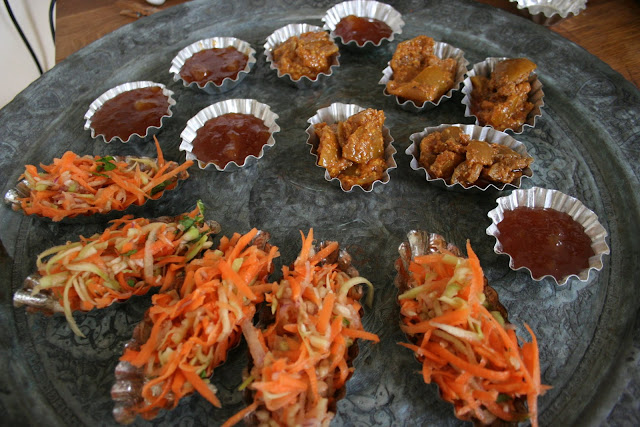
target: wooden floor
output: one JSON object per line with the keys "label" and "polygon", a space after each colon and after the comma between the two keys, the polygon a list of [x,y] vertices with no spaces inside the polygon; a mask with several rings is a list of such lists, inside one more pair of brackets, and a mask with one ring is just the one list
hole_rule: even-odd
{"label": "wooden floor", "polygon": [[[581,46],[594,55],[601,59],[638,87],[640,87],[640,0],[588,0],[587,8],[578,15],[561,21],[548,28]],[[503,0],[477,0],[515,13],[520,13],[514,3]]]}
{"label": "wooden floor", "polygon": [[128,23],[134,22],[137,18],[120,13],[126,11],[135,11],[144,8],[154,8],[160,10],[186,2],[189,0],[167,0],[164,5],[155,7],[150,5],[143,0],[56,0],[56,63],[61,61],[69,55],[92,42]]}
{"label": "wooden floor", "polygon": [[[601,59],[640,88],[640,0],[589,0],[586,9],[577,16],[566,19],[550,27],[550,29],[583,47],[588,51]],[[125,24],[132,22],[137,18],[131,16],[139,9],[152,7],[143,0],[58,0],[56,8],[56,63],[79,49]],[[507,0],[477,0],[509,11],[513,13],[519,13],[514,3]],[[156,8],[160,10],[189,0],[167,0],[165,4]]]}

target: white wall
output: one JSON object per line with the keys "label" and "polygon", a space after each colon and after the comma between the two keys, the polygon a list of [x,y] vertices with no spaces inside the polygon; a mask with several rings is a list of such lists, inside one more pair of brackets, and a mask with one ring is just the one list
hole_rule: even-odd
{"label": "white wall", "polygon": [[[0,2],[0,109],[13,99],[13,97],[25,88],[40,75],[36,65],[10,19],[3,1]],[[39,60],[44,72],[55,65],[55,46],[51,36],[49,21],[49,12],[50,0],[9,0],[9,4],[17,21]]]}

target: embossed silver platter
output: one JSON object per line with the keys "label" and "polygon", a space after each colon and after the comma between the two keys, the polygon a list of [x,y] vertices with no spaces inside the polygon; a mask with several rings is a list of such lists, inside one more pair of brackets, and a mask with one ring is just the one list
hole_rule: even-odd
{"label": "embossed silver platter", "polygon": [[[527,321],[539,339],[543,383],[554,385],[539,401],[541,425],[635,425],[639,422],[640,328],[634,328],[640,303],[640,271],[637,267],[640,229],[640,92],[611,68],[572,43],[530,21],[475,2],[459,0],[391,1],[406,23],[398,39],[366,55],[342,51],[340,69],[316,88],[299,90],[278,78],[261,57],[243,83],[234,89],[233,98],[255,98],[277,110],[281,129],[274,148],[255,166],[228,174],[214,174],[194,168],[179,192],[171,192],[157,202],[144,205],[144,216],[174,215],[192,208],[199,197],[209,208],[206,216],[219,222],[225,235],[256,227],[268,231],[281,253],[279,264],[292,262],[300,248],[299,231],[313,227],[318,240],[337,240],[351,253],[356,268],[375,285],[374,307],[363,318],[365,328],[380,335],[380,344],[362,343],[345,399],[340,401],[333,426],[404,425],[460,425],[450,405],[439,400],[435,386],[424,385],[412,353],[396,344],[401,339],[393,280],[397,248],[409,229],[424,229],[440,234],[461,248],[469,238],[489,280],[519,331]],[[609,235],[611,255],[604,260],[604,268],[585,283],[571,280],[561,288],[547,280],[534,283],[527,273],[509,270],[508,260],[493,253],[493,239],[485,234],[488,212],[495,207],[495,197],[451,192],[429,185],[409,167],[409,156],[399,156],[390,183],[367,192],[344,193],[324,180],[324,171],[309,160],[305,121],[319,109],[337,101],[383,109],[399,152],[407,148],[411,134],[441,123],[467,123],[459,92],[451,100],[419,116],[402,110],[382,95],[377,83],[398,42],[423,33],[462,49],[471,64],[490,56],[526,56],[538,64],[538,74],[545,87],[545,114],[519,137],[535,160],[532,178],[523,187],[551,187],[577,198],[594,210]],[[94,142],[82,128],[84,111],[95,97],[94,87],[113,87],[124,81],[154,80],[174,91],[178,105],[158,138],[167,159],[181,161],[179,136],[189,118],[206,106],[227,98],[188,90],[166,72],[168,63],[183,46],[214,34],[238,37],[257,47],[276,29],[294,21],[317,24],[334,2],[282,0],[264,2],[195,0],[136,21],[71,55],[0,110],[0,182],[4,183],[3,193],[16,182],[24,164],[46,162],[70,149],[80,154],[113,155],[115,146]],[[110,391],[121,350],[150,303],[149,295],[75,318],[88,339],[75,338],[62,316],[31,315],[11,306],[11,295],[34,268],[38,252],[105,228],[100,216],[83,224],[54,224],[14,213],[4,206],[0,212],[0,391],[0,413],[6,425],[112,426]],[[244,344],[231,351],[226,364],[216,370],[213,379],[224,407],[218,410],[196,395],[183,399],[175,410],[163,413],[152,423],[138,419],[134,425],[218,425],[245,406],[237,389],[247,360]],[[117,154],[153,155],[153,144],[119,144]]]}

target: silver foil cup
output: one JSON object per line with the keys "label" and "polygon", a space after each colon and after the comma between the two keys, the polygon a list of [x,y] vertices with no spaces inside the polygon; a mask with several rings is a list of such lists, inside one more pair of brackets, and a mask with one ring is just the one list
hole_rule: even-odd
{"label": "silver foil cup", "polygon": [[[465,117],[474,117],[476,125],[482,125],[476,116],[471,113],[471,96],[473,88],[471,77],[476,76],[484,76],[488,78],[492,73],[497,63],[510,58],[502,57],[488,57],[484,61],[474,64],[472,69],[468,73],[463,83],[462,92],[464,96],[461,102],[465,107]],[[534,128],[536,119],[542,115],[541,109],[544,105],[542,85],[536,73],[532,72],[529,77],[529,82],[531,86],[531,90],[529,94],[528,101],[532,103],[534,107],[528,115],[524,124],[516,129],[504,129],[505,132],[509,130],[516,134],[522,133],[526,127]]]}
{"label": "silver foil cup", "polygon": [[442,178],[431,177],[427,169],[423,167],[419,164],[420,150],[420,143],[423,138],[432,133],[441,131],[452,126],[461,128],[464,133],[470,136],[472,140],[478,140],[507,146],[519,154],[530,157],[524,144],[505,133],[501,132],[489,127],[483,127],[475,125],[453,124],[443,124],[438,126],[425,128],[422,132],[412,134],[410,137],[412,144],[406,149],[405,153],[412,157],[410,167],[414,170],[424,172],[427,182],[434,184],[444,189],[462,192],[481,193],[491,190],[502,191],[506,189],[519,188],[523,179],[532,177],[533,173],[530,166],[523,170],[523,175],[511,183],[492,183],[484,187],[476,185],[465,187],[458,183],[454,184],[449,184]]}
{"label": "silver foil cup", "polygon": [[[312,79],[306,76],[303,76],[297,80],[292,78],[290,74],[281,72],[273,61],[272,51],[278,46],[294,36],[298,36],[307,32],[317,32],[324,31],[321,27],[317,26],[302,23],[298,24],[290,24],[280,28],[272,33],[267,39],[264,45],[265,53],[265,58],[271,69],[277,71],[278,77],[284,79],[300,89],[315,87],[318,83],[332,75],[334,68],[339,67],[339,52],[334,56],[328,72],[322,72]],[[333,37],[328,36],[333,42]]]}
{"label": "silver foil cup", "polygon": [[[114,140],[126,143],[144,140],[148,140],[154,135],[158,133],[164,123],[166,118],[172,117],[173,113],[171,109],[176,103],[172,96],[173,92],[165,87],[163,84],[150,81],[138,81],[136,82],[128,82],[112,88],[105,92],[92,102],[84,117],[86,121],[84,127],[85,130],[90,130],[92,138],[102,137],[105,143],[109,143]],[[154,86],[161,87],[164,95],[166,96],[169,104],[167,114],[161,117],[161,121],[160,126],[151,126],[147,128],[144,135],[140,135],[136,133],[129,136],[127,140],[122,140],[120,137],[116,136],[107,141],[104,135],[96,133],[92,126],[92,119],[97,110],[101,108],[106,102],[114,98],[118,95],[122,93],[137,89]]]}
{"label": "silver foil cup", "polygon": [[[216,169],[220,171],[230,172],[253,164],[262,157],[267,149],[275,145],[275,140],[273,134],[280,131],[280,127],[277,125],[276,120],[279,116],[273,112],[268,105],[261,103],[254,99],[229,99],[211,105],[203,109],[188,121],[185,128],[181,134],[182,141],[178,150],[186,152],[186,160],[192,160],[197,161],[200,169]],[[260,151],[257,157],[252,155],[247,156],[242,163],[238,164],[234,161],[227,163],[223,169],[213,163],[206,163],[200,160],[192,153],[193,147],[193,142],[196,137],[198,131],[208,120],[229,113],[236,113],[252,115],[262,120],[269,130],[271,135]]]}
{"label": "silver foil cup", "polygon": [[421,112],[436,107],[445,100],[450,99],[455,91],[459,90],[468,72],[467,67],[469,63],[464,57],[464,52],[460,49],[443,42],[435,41],[433,54],[441,59],[454,58],[457,62],[457,68],[453,86],[442,96],[435,102],[427,101],[421,105],[417,105],[413,100],[404,100],[394,95],[389,94],[386,89],[386,85],[393,77],[393,71],[390,64],[383,70],[383,76],[378,83],[385,86],[383,92],[385,96],[391,97],[395,97],[397,105],[408,111],[417,112]]}
{"label": "silver foil cup", "polygon": [[510,0],[510,2],[515,2],[522,15],[527,17],[537,23],[542,25],[549,26],[554,24],[565,18],[579,14],[586,8],[587,0]]}
{"label": "silver foil cup", "polygon": [[[570,277],[575,277],[582,281],[587,281],[591,270],[600,271],[603,267],[603,256],[611,252],[606,242],[607,232],[599,222],[596,214],[585,206],[577,199],[555,190],[534,187],[527,190],[514,190],[509,196],[501,197],[496,200],[498,206],[487,214],[493,223],[485,230],[487,234],[496,238],[494,249],[495,253],[508,255],[510,259],[509,267],[513,270],[525,269],[535,281],[540,281],[546,277],[550,277],[559,285],[565,284]],[[574,275],[569,275],[557,280],[552,276],[534,277],[530,270],[526,267],[515,268],[512,256],[504,251],[499,239],[498,223],[503,220],[505,211],[515,209],[519,207],[540,208],[552,209],[568,214],[577,222],[584,227],[586,235],[591,238],[591,246],[595,254],[589,260],[589,268],[585,269]]]}
{"label": "silver foil cup", "polygon": [[[402,16],[398,11],[391,6],[380,2],[369,0],[352,0],[337,4],[327,11],[322,20],[325,23],[323,28],[329,30],[331,36],[336,38],[339,43],[347,47],[359,50],[378,47],[385,43],[393,41],[396,34],[401,34],[404,23]],[[392,32],[390,36],[383,38],[377,43],[367,40],[364,44],[360,45],[354,39],[346,43],[341,36],[337,36],[334,31],[341,20],[349,15],[353,15],[363,18],[375,19],[383,22],[391,28]]]}
{"label": "silver foil cup", "polygon": [[[210,94],[222,93],[230,90],[239,84],[251,70],[256,62],[255,56],[256,52],[249,43],[239,39],[231,37],[213,37],[207,39],[199,40],[184,48],[173,58],[169,72],[173,74],[173,81],[181,81],[185,87],[202,90]],[[195,82],[188,83],[181,77],[180,72],[186,61],[198,52],[210,49],[233,47],[241,53],[247,56],[247,63],[244,69],[239,71],[235,78],[226,78],[218,85],[212,81],[206,82],[203,86],[199,83]]]}
{"label": "silver foil cup", "polygon": [[385,159],[387,167],[381,180],[375,180],[367,189],[359,185],[355,185],[348,190],[344,188],[341,181],[337,178],[332,178],[327,170],[318,164],[318,156],[317,152],[319,144],[319,139],[315,133],[314,129],[315,125],[324,122],[328,124],[332,124],[346,120],[351,116],[366,109],[356,104],[333,103],[329,106],[318,110],[315,115],[306,121],[310,124],[305,131],[308,135],[307,142],[311,147],[310,152],[315,158],[316,166],[325,169],[325,179],[338,184],[343,191],[348,193],[358,188],[365,192],[371,192],[376,184],[384,184],[388,183],[390,179],[389,172],[397,167],[394,156],[397,151],[393,145],[393,139],[387,126],[383,126],[382,132],[384,141],[385,153]]}

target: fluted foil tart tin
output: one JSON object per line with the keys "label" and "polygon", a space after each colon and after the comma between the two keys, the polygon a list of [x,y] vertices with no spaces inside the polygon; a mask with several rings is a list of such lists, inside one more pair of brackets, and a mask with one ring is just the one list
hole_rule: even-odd
{"label": "fluted foil tart tin", "polygon": [[526,16],[535,22],[539,24],[547,26],[552,25],[565,18],[579,14],[586,8],[587,0],[509,0],[515,2],[518,9],[522,11],[524,16]]}
{"label": "fluted foil tart tin", "polygon": [[[232,89],[240,83],[252,69],[256,62],[255,56],[256,52],[246,41],[232,37],[213,37],[211,38],[199,40],[184,48],[173,58],[169,72],[173,74],[173,81],[182,81],[183,85],[194,89],[199,89],[211,94],[223,93]],[[239,71],[235,78],[225,78],[220,85],[210,81],[202,85],[196,82],[187,83],[181,76],[180,72],[186,61],[198,52],[210,49],[233,47],[241,53],[247,56],[247,63],[244,69]]]}
{"label": "fluted foil tart tin", "polygon": [[409,273],[410,263],[417,257],[434,253],[440,253],[445,250],[451,253],[455,256],[462,256],[458,247],[451,243],[447,242],[443,236],[422,230],[411,230],[407,232],[406,240],[401,243],[398,248],[399,258],[395,265],[397,272],[394,282],[400,293],[404,292],[408,289]]}
{"label": "fluted foil tart tin", "polygon": [[367,109],[355,104],[333,103],[330,106],[317,110],[316,114],[306,121],[311,124],[305,129],[308,136],[306,143],[311,146],[310,152],[315,158],[315,165],[325,170],[324,176],[327,181],[337,183],[343,192],[352,192],[356,187],[365,192],[371,192],[376,184],[384,184],[388,183],[390,179],[389,172],[397,167],[394,156],[397,151],[393,145],[394,140],[388,128],[385,124],[382,130],[385,148],[385,159],[387,167],[381,180],[374,181],[368,189],[356,184],[348,190],[344,188],[341,181],[337,178],[332,178],[327,170],[318,164],[318,158],[317,151],[319,143],[319,139],[315,133],[314,129],[314,125],[324,122],[331,124],[346,120],[351,116]]}
{"label": "fluted foil tart tin", "polygon": [[[296,24],[289,24],[278,29],[268,36],[264,45],[265,54],[265,58],[271,69],[276,70],[278,78],[282,78],[301,89],[313,87],[323,80],[328,78],[333,74],[333,70],[340,65],[339,60],[340,53],[338,52],[333,58],[332,64],[330,65],[328,73],[322,72],[317,75],[314,79],[304,76],[297,80],[292,78],[290,74],[281,72],[273,61],[272,51],[278,46],[294,36],[298,36],[307,32],[317,32],[324,31],[322,27],[301,23]],[[335,43],[333,37],[329,34],[329,38]]]}
{"label": "fluted foil tart tin", "polygon": [[[488,212],[488,216],[493,222],[486,230],[486,234],[495,238],[494,253],[499,254],[506,254],[510,257],[509,267],[513,270],[525,269],[530,275],[536,282],[549,277],[558,285],[564,285],[571,277],[575,277],[582,281],[587,281],[591,270],[600,271],[603,267],[603,257],[611,252],[606,242],[607,232],[600,223],[596,214],[585,206],[580,200],[556,190],[534,187],[527,190],[515,190],[508,196],[498,198],[496,208]],[[569,275],[557,280],[552,276],[535,277],[527,267],[515,268],[512,256],[504,251],[499,239],[498,223],[503,220],[505,211],[515,209],[519,207],[540,208],[552,209],[568,214],[585,229],[585,233],[591,238],[591,246],[595,253],[589,260],[589,268],[585,269],[574,275]]]}
{"label": "fluted foil tart tin", "polygon": [[[474,64],[473,68],[469,71],[463,83],[462,92],[464,96],[461,102],[465,107],[465,117],[474,117],[476,125],[481,125],[477,117],[471,113],[471,95],[473,88],[471,77],[476,76],[482,76],[489,77],[495,68],[497,63],[510,58],[504,57],[487,57],[484,61]],[[529,94],[528,101],[535,105],[527,117],[527,119],[523,125],[515,129],[505,129],[504,131],[510,131],[516,134],[520,134],[528,127],[535,128],[536,119],[542,115],[541,109],[544,105],[544,93],[542,89],[542,84],[534,70],[529,77],[529,82],[531,86],[531,90]]]}
{"label": "fluted foil tart tin", "polygon": [[[398,298],[401,294],[417,287],[409,288],[409,282],[411,277],[410,264],[416,258],[424,255],[450,253],[456,257],[465,257],[459,248],[445,239],[442,235],[422,230],[411,230],[407,232],[406,239],[398,247],[398,257],[394,264],[397,273],[394,280],[394,284],[398,290],[395,302],[400,306]],[[506,308],[502,303],[496,290],[485,279],[483,289],[485,297],[483,305],[490,311],[497,311],[502,317],[506,326],[510,325],[509,314]],[[518,425],[518,422],[508,422],[498,419],[489,424],[480,421],[469,413],[461,415],[452,407],[454,417],[462,421],[470,421],[474,426],[483,425]],[[516,418],[526,415],[525,402],[526,396],[516,396],[514,403],[517,411]],[[452,400],[444,398],[441,386],[438,382],[434,381],[440,399],[448,404],[453,404]],[[408,342],[419,345],[418,336],[403,332]],[[415,360],[422,365],[420,357],[414,352]],[[401,320],[404,314],[399,313]],[[519,412],[522,407],[522,413]]]}
{"label": "fluted foil tart tin", "polygon": [[[330,35],[336,39],[341,45],[361,51],[366,51],[370,48],[378,47],[385,43],[393,41],[396,34],[401,34],[404,23],[402,16],[398,11],[388,4],[370,0],[354,0],[343,2],[335,5],[330,9],[326,13],[322,20],[324,24],[323,28],[330,31]],[[362,45],[358,44],[354,39],[346,43],[341,36],[337,36],[334,31],[341,20],[350,15],[354,15],[358,17],[365,18],[375,19],[383,22],[391,28],[392,32],[390,36],[381,39],[378,43],[368,40]]]}
{"label": "fluted foil tart tin", "polygon": [[516,188],[520,188],[523,179],[532,177],[533,173],[530,166],[523,170],[523,175],[515,180],[513,183],[505,184],[490,184],[485,187],[481,187],[474,184],[469,187],[465,187],[460,184],[449,184],[442,178],[432,178],[427,170],[419,164],[420,150],[420,143],[423,138],[430,134],[441,131],[452,126],[461,128],[464,133],[470,136],[472,140],[479,140],[506,146],[524,156],[531,157],[527,152],[525,144],[515,139],[506,133],[498,131],[490,127],[484,127],[475,125],[453,124],[443,124],[438,126],[425,128],[422,132],[412,134],[410,137],[412,143],[405,151],[406,154],[412,157],[410,166],[413,170],[425,172],[426,181],[445,189],[461,192],[478,193],[483,193],[492,190],[502,191],[506,189]]}
{"label": "fluted foil tart tin", "polygon": [[[117,86],[106,91],[90,104],[90,106],[84,117],[86,121],[84,127],[85,130],[90,130],[92,138],[102,137],[103,141],[107,143],[116,140],[126,143],[140,141],[146,141],[159,132],[166,118],[172,117],[173,113],[171,109],[176,103],[172,96],[174,92],[166,88],[163,84],[150,81],[138,81],[134,82],[128,82]],[[167,98],[169,104],[167,114],[161,117],[160,126],[151,126],[147,128],[144,135],[140,135],[136,133],[130,135],[127,140],[122,140],[120,137],[116,136],[107,141],[103,134],[97,134],[92,126],[92,119],[95,113],[108,101],[114,98],[118,95],[122,93],[137,89],[154,86],[162,88],[162,92]]]}
{"label": "fluted foil tart tin", "polygon": [[[279,132],[280,128],[275,121],[280,117],[272,111],[270,107],[266,104],[261,103],[254,99],[229,99],[211,105],[201,110],[187,122],[185,129],[182,131],[181,136],[182,141],[178,150],[186,152],[186,160],[193,160],[197,162],[200,169],[211,169],[215,168],[219,171],[231,172],[241,168],[249,166],[253,164],[262,157],[267,149],[275,145],[275,140],[273,134]],[[229,113],[250,114],[262,120],[269,130],[271,135],[260,151],[258,156],[249,155],[245,158],[243,163],[239,165],[234,161],[227,163],[223,169],[213,163],[206,163],[201,161],[192,153],[194,140],[198,131],[208,120]]]}
{"label": "fluted foil tart tin", "polygon": [[441,59],[454,58],[457,62],[456,76],[452,88],[437,100],[437,102],[427,101],[419,106],[412,100],[401,101],[399,97],[389,94],[386,89],[386,85],[393,78],[393,71],[389,62],[387,67],[382,71],[383,75],[378,84],[384,85],[383,94],[388,97],[395,97],[397,105],[405,110],[415,112],[422,112],[436,107],[445,100],[450,99],[455,91],[459,90],[466,76],[468,71],[467,67],[469,63],[464,57],[464,51],[446,43],[437,41],[434,44],[434,55]]}

